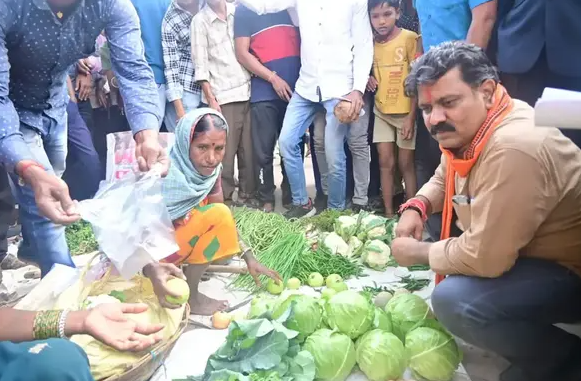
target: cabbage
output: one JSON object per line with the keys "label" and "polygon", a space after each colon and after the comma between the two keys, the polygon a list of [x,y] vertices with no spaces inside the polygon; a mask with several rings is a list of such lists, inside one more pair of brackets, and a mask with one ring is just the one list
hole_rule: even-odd
{"label": "cabbage", "polygon": [[321,329],[316,331],[308,337],[304,345],[303,349],[311,353],[315,361],[316,373],[316,379],[324,381],[343,381],[351,374],[352,370],[356,363],[356,356],[353,341],[346,335],[327,329]]}
{"label": "cabbage", "polygon": [[363,252],[362,257],[363,263],[369,267],[375,270],[380,271],[384,270],[388,265],[391,253],[389,246],[383,242],[378,240],[372,240],[367,242],[363,248]]}
{"label": "cabbage", "polygon": [[249,312],[247,316],[248,319],[254,319],[266,316],[270,317],[270,313],[272,312],[274,304],[274,299],[265,297],[259,297],[252,299],[251,306]]}
{"label": "cabbage", "polygon": [[379,329],[375,329],[364,334],[358,341],[356,349],[356,359],[360,369],[367,377],[371,381],[380,381],[400,379],[407,367],[407,358],[406,351],[402,342],[394,334]]}
{"label": "cabbage", "polygon": [[338,254],[346,257],[350,257],[351,253],[347,244],[337,233],[331,232],[333,233],[323,234],[322,237],[322,246],[329,251],[334,254]]}
{"label": "cabbage", "polygon": [[275,320],[282,316],[291,307],[291,314],[284,324],[289,329],[299,332],[299,334],[305,337],[311,334],[318,329],[322,321],[322,311],[318,300],[310,296],[304,295],[291,295],[275,307],[272,316]]}
{"label": "cabbage", "polygon": [[419,327],[409,332],[406,336],[405,341],[405,345],[410,361],[409,365],[413,372],[417,377],[431,381],[447,381],[451,380],[462,359],[461,353],[453,337],[441,331],[427,327]]}
{"label": "cabbage", "polygon": [[363,247],[363,243],[355,236],[351,236],[353,237],[350,237],[347,243],[352,257],[357,257],[361,255],[361,251]]}
{"label": "cabbage", "polygon": [[372,327],[376,329],[380,329],[388,332],[392,332],[392,324],[390,316],[385,312],[381,309],[377,307],[375,307],[375,313],[374,320],[372,324]]}
{"label": "cabbage", "polygon": [[357,219],[353,217],[347,216],[339,216],[335,221],[334,225],[334,229],[335,233],[339,235],[344,241],[348,241],[351,236],[355,235],[358,227]]}
{"label": "cabbage", "polygon": [[327,320],[330,327],[349,336],[351,339],[355,339],[365,333],[371,328],[375,316],[374,307],[369,300],[356,291],[347,290],[334,295],[327,303],[325,307],[326,309]]}
{"label": "cabbage", "polygon": [[405,335],[413,328],[420,325],[427,319],[432,318],[432,314],[428,305],[422,298],[414,294],[408,293],[402,293],[394,296],[387,304],[385,310],[391,317],[393,327],[393,331],[401,340],[405,340]]}

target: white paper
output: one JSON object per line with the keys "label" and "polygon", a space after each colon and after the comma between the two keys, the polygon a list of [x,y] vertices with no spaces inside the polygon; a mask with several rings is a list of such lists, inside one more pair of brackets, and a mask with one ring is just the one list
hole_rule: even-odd
{"label": "white paper", "polygon": [[535,106],[535,124],[539,126],[556,127],[570,129],[581,129],[581,92],[577,92],[551,88],[546,88],[543,93],[541,98],[537,102]]}

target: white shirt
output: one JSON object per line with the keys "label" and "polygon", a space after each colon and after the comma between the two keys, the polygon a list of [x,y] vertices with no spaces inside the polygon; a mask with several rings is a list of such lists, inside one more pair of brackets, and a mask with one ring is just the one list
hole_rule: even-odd
{"label": "white shirt", "polygon": [[300,74],[295,91],[304,98],[316,102],[342,97],[354,90],[364,93],[373,61],[373,37],[367,9],[367,0],[238,0],[242,4],[259,14],[273,13],[292,8],[290,12],[299,26],[301,37],[301,67]]}

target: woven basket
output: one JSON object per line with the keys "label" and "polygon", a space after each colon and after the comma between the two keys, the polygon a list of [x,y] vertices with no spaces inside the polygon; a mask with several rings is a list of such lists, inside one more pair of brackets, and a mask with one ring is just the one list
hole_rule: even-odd
{"label": "woven basket", "polygon": [[183,318],[176,332],[169,340],[160,342],[154,347],[136,363],[127,366],[123,374],[113,376],[102,380],[103,381],[144,381],[149,380],[166,359],[180,337],[187,327],[190,313],[190,309],[189,305],[186,305]]}

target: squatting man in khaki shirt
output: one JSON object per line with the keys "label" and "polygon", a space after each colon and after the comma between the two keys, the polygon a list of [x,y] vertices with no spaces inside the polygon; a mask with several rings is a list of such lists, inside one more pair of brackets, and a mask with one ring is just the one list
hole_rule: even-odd
{"label": "squatting man in khaki shirt", "polygon": [[[557,327],[555,323],[581,323],[581,150],[557,129],[534,126],[534,110],[523,102],[511,98],[499,81],[497,72],[481,49],[462,42],[449,42],[432,49],[415,63],[406,82],[406,93],[417,97],[427,128],[443,149],[441,163],[431,180],[403,208],[391,252],[400,265],[427,264],[438,274],[448,276],[433,290],[432,303],[436,316],[452,333],[470,343],[503,356],[512,364],[501,376],[500,381],[581,381],[581,339]],[[421,241],[424,220],[432,213],[443,212],[442,239],[434,244]]]}

